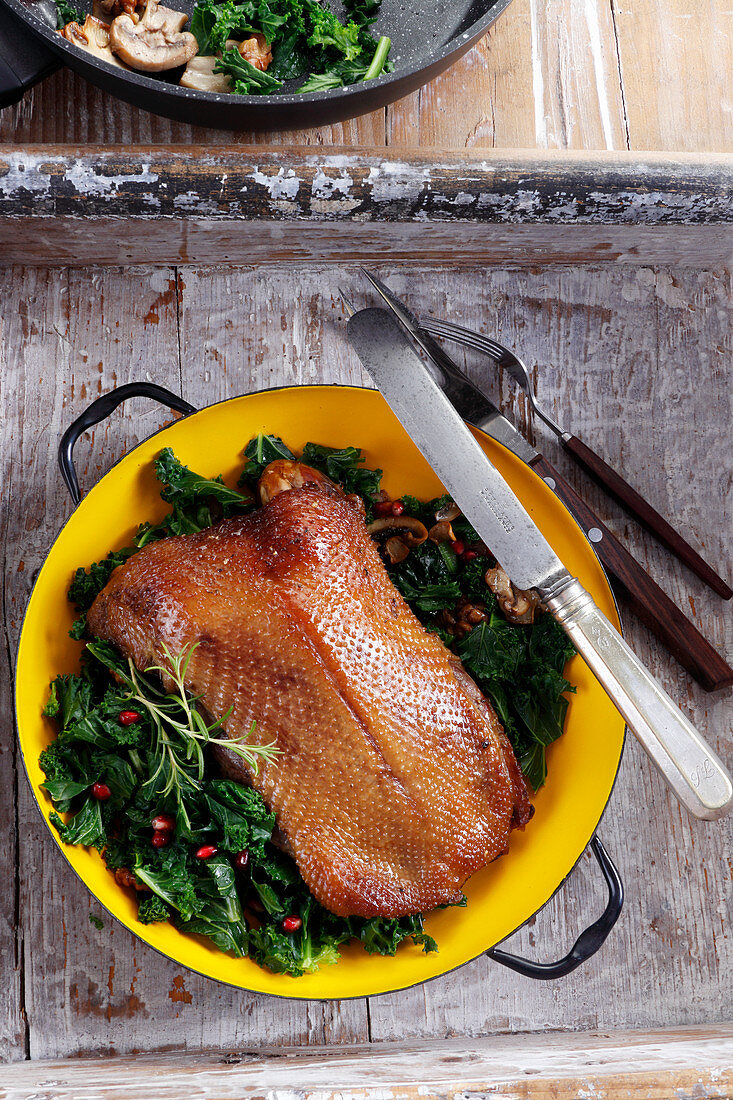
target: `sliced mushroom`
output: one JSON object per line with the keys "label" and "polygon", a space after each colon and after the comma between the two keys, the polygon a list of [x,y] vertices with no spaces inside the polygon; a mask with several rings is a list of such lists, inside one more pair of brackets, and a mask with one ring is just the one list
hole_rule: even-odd
{"label": "sliced mushroom", "polygon": [[[179,83],[183,86],[197,90],[233,94],[233,82],[231,77],[224,73],[215,73],[214,70],[222,56],[221,52],[211,56],[196,56],[189,61]],[[236,40],[228,39],[225,45],[226,49],[238,48],[241,44]]]}
{"label": "sliced mushroom", "polygon": [[258,487],[261,503],[266,504],[281,493],[311,485],[317,486],[330,495],[344,496],[339,487],[324,474],[300,462],[289,460],[275,460],[266,467],[259,480]]}
{"label": "sliced mushroom", "polygon": [[214,68],[219,60],[219,56],[195,56],[188,63],[180,81],[181,86],[193,89],[218,93],[233,93],[233,86],[231,79],[227,74],[214,72]]}
{"label": "sliced mushroom", "polygon": [[397,536],[409,547],[420,545],[428,538],[428,531],[422,522],[413,517],[403,516],[376,518],[368,527],[369,534],[380,540]]}
{"label": "sliced mushroom", "polygon": [[408,556],[410,549],[403,539],[395,535],[387,539],[385,546],[385,550],[389,558],[391,564],[397,564],[404,560]]}
{"label": "sliced mushroom", "polygon": [[186,64],[198,51],[197,39],[189,32],[183,32],[182,28],[188,18],[186,14],[159,5],[157,0],[148,0],[143,16],[138,20],[127,14],[121,14],[114,19],[109,30],[111,48],[125,63],[136,70],[150,72],[164,71]]}
{"label": "sliced mushroom", "polygon": [[95,17],[105,22],[109,23],[120,14],[128,14],[137,22],[141,11],[145,5],[145,0],[93,0],[93,13]]}
{"label": "sliced mushroom", "polygon": [[94,18],[104,23],[108,26],[111,23],[112,17],[104,8],[100,0],[93,0],[92,7],[92,14]]}
{"label": "sliced mushroom", "polygon": [[436,520],[441,521],[447,520],[447,521],[451,522],[456,519],[462,514],[456,503],[451,501],[437,510],[435,514]]}
{"label": "sliced mushroom", "polygon": [[83,24],[72,22],[68,24],[59,32],[71,43],[77,46],[86,52],[117,67],[126,68],[113,53],[110,47],[110,27],[104,22],[88,14]]}
{"label": "sliced mushroom", "polygon": [[497,598],[501,610],[510,621],[523,624],[530,624],[534,622],[537,609],[541,606],[539,598],[535,593],[515,589],[505,571],[499,565],[486,571],[485,578],[486,584]]}
{"label": "sliced mushroom", "polygon": [[429,531],[429,538],[436,543],[449,542],[453,542],[457,539],[452,528],[451,524],[448,520],[443,519],[432,526]]}

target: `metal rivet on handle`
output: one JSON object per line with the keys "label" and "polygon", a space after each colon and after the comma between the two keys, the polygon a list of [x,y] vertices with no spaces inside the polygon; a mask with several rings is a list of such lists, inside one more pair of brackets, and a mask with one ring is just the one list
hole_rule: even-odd
{"label": "metal rivet on handle", "polygon": [[603,534],[601,530],[595,527],[588,530],[588,536],[589,540],[593,543],[597,543],[602,540]]}
{"label": "metal rivet on handle", "polygon": [[553,490],[556,488],[556,483],[554,479],[547,475],[544,479],[547,485]]}

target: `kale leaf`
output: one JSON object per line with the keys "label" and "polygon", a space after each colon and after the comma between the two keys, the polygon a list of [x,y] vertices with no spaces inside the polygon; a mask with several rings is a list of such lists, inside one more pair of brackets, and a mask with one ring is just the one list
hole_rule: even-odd
{"label": "kale leaf", "polygon": [[144,924],[149,924],[168,920],[171,914],[171,910],[161,898],[154,894],[140,897],[138,904],[138,920]]}
{"label": "kale leaf", "polygon": [[283,442],[278,436],[261,433],[248,442],[243,454],[247,460],[238,484],[255,486],[265,468],[270,462],[280,459],[295,461],[295,455]]}
{"label": "kale leaf", "polygon": [[207,785],[204,798],[212,819],[221,835],[220,845],[230,851],[248,850],[251,856],[262,859],[265,853],[265,843],[270,840],[275,824],[275,815],[269,812],[260,794],[253,789],[229,780],[213,780]]}
{"label": "kale leaf", "polygon": [[213,479],[206,478],[183,465],[170,448],[164,448],[155,459],[155,470],[157,478],[165,487],[161,493],[162,499],[181,508],[199,504],[203,500],[213,499],[220,503],[224,518],[234,513],[250,509],[254,503],[253,498],[225,485],[221,476]]}
{"label": "kale leaf", "polygon": [[66,0],[56,0],[57,20],[57,29],[62,30],[67,24],[72,22],[83,23],[85,20],[85,13],[75,7]]}
{"label": "kale leaf", "polygon": [[331,11],[314,0],[310,0],[307,5],[310,22],[310,33],[307,41],[310,47],[319,46],[327,49],[331,48],[343,56],[346,61],[354,61],[362,52],[362,48],[359,38],[359,27],[357,23],[351,21],[344,26]]}
{"label": "kale leaf", "polygon": [[101,849],[106,841],[106,833],[102,820],[101,805],[98,800],[90,796],[85,801],[81,808],[67,823],[63,822],[58,813],[51,813],[51,821],[56,827],[62,840],[68,844],[76,844]]}
{"label": "kale leaf", "polygon": [[235,93],[241,95],[266,95],[274,93],[282,85],[282,81],[268,72],[259,70],[243,57],[236,48],[231,48],[224,51],[221,59],[215,64],[214,73],[224,73],[233,79]]}
{"label": "kale leaf", "polygon": [[303,450],[300,461],[324,473],[343,488],[346,493],[356,493],[364,497],[367,505],[371,502],[370,498],[378,493],[383,472],[380,468],[372,469],[363,466],[365,459],[362,450],[352,446],[339,449],[328,447],[308,441]]}
{"label": "kale leaf", "polygon": [[520,626],[507,622],[493,609],[488,620],[477,626],[457,645],[456,649],[465,666],[492,701],[499,717],[513,744],[524,774],[535,790],[542,786],[546,777],[545,748],[562,734],[568,702],[564,694],[575,690],[563,674],[565,663],[576,652],[561,628],[548,614],[542,614],[534,625]]}

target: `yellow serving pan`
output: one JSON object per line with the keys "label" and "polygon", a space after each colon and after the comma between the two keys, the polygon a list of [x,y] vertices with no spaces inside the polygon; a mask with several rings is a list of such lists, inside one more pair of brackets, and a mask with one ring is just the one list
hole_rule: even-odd
{"label": "yellow serving pan", "polygon": [[[220,402],[170,424],[127,454],[88,492],[58,535],[37,578],[25,616],[16,669],[16,700],[20,745],[29,780],[40,809],[62,854],[102,905],[138,937],[179,964],[212,978],[251,991],[303,999],[349,998],[398,990],[439,976],[471,960],[507,937],[547,902],[572,869],[594,834],[613,787],[624,744],[624,722],[580,657],[573,660],[566,673],[578,690],[571,698],[564,736],[548,749],[548,781],[534,799],[536,813],[525,831],[513,833],[508,854],[472,877],[465,887],[468,906],[437,911],[426,919],[426,929],[439,943],[439,953],[427,955],[413,945],[402,946],[394,958],[367,955],[358,943],[344,947],[340,963],[299,978],[272,974],[247,959],[233,959],[198,937],[181,934],[169,923],[144,926],[136,920],[136,902],[116,884],[97,851],[63,845],[48,818],[53,806],[43,789],[38,757],[54,736],[53,724],[42,716],[50,682],[59,672],[77,672],[82,645],[67,636],[75,613],[65,597],[73,571],[130,542],[139,522],[159,519],[166,511],[152,467],[153,458],[166,445],[189,467],[234,485],[241,470],[243,446],[261,430],[281,436],[296,453],[310,440],[337,447],[353,444],[364,449],[367,465],[384,469],[384,487],[392,497],[407,493],[429,500],[444,489],[378,392],[354,387],[312,386],[270,390]],[[542,479],[507,450],[479,431],[474,432],[483,448],[507,480],[568,569],[578,577],[614,626],[620,626],[614,600],[603,570],[579,527]]]}

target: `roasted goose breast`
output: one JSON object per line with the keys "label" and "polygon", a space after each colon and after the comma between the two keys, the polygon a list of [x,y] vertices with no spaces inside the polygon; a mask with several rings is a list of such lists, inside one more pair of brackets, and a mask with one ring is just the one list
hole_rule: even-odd
{"label": "roasted goose breast", "polygon": [[454,656],[418,622],[390,580],[357,506],[333,487],[301,479],[300,487],[277,492],[258,510],[195,535],[175,537],[147,546],[116,570],[87,617],[92,633],[113,643],[140,668],[165,661],[163,643],[174,654],[198,642],[188,669],[187,684],[213,717],[231,713],[224,724],[229,736],[240,736],[256,721],[255,742],[276,742],[281,754],[255,776],[232,752],[221,762],[228,774],[257,788],[276,815],[281,833],[313,895],[334,914],[389,917],[427,910],[456,899],[467,877],[506,851],[511,829],[528,821],[532,811],[518,764],[493,710]]}

